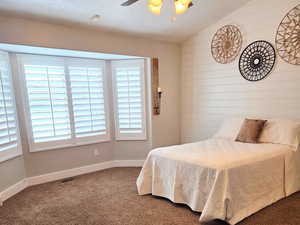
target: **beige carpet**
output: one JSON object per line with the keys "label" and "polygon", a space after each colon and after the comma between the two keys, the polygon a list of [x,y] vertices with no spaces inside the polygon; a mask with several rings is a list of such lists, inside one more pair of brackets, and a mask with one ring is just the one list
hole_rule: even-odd
{"label": "beige carpet", "polygon": [[[200,214],[193,212],[186,206],[174,204],[165,199],[151,196],[138,196],[136,190],[135,182],[139,172],[138,168],[116,168],[77,177],[73,181],[65,183],[55,182],[41,185],[29,188],[5,202],[4,206],[0,208],[0,225],[60,225],[64,224],[69,225],[195,225],[200,223],[198,221]],[[295,225],[300,224],[300,194],[298,193],[269,207],[242,221],[239,225]],[[210,224],[222,225],[225,223],[216,221]]]}

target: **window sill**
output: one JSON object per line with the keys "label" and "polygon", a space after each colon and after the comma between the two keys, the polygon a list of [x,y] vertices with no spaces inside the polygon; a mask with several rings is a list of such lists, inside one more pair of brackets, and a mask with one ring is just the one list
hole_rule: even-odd
{"label": "window sill", "polygon": [[22,151],[18,150],[19,151],[14,151],[11,153],[7,153],[7,151],[3,151],[2,153],[0,150],[0,163],[2,163],[13,159],[18,157],[22,155]]}
{"label": "window sill", "polygon": [[123,134],[117,133],[115,138],[117,142],[118,141],[147,141],[147,137],[146,133],[140,134],[131,134],[133,135],[127,134]]}

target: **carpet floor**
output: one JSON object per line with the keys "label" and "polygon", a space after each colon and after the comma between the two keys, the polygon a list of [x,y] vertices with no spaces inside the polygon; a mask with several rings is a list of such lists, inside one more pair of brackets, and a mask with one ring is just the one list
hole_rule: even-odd
{"label": "carpet floor", "polygon": [[[193,212],[186,206],[179,204],[174,204],[168,200],[152,196],[138,196],[135,183],[137,177],[139,173],[140,168],[115,168],[76,177],[73,181],[63,183],[58,181],[28,188],[5,202],[3,207],[0,208],[0,224],[3,225],[116,225],[199,225],[199,219],[200,213]],[[300,224],[300,193],[297,193],[266,208],[239,223],[239,225],[296,225]],[[226,223],[219,221],[215,221],[208,224],[223,225]]]}

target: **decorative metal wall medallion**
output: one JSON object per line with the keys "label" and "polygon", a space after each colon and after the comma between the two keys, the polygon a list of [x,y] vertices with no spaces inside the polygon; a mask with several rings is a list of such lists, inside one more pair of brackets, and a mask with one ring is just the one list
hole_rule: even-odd
{"label": "decorative metal wall medallion", "polygon": [[250,81],[258,81],[264,79],[272,70],[275,64],[276,59],[276,55],[274,47],[269,42],[265,41],[255,41],[246,47],[242,53],[239,62],[239,67],[241,75],[247,80]]}
{"label": "decorative metal wall medallion", "polygon": [[242,36],[240,31],[239,28],[233,25],[226,25],[218,30],[214,36],[212,41],[211,48],[212,55],[217,62],[219,63],[226,64],[232,62],[238,55],[241,49],[242,43]]}
{"label": "decorative metal wall medallion", "polygon": [[288,13],[283,19],[278,28],[276,38],[276,46],[278,53],[282,59],[291,64],[298,65],[300,65],[300,5],[298,5],[289,12]]}

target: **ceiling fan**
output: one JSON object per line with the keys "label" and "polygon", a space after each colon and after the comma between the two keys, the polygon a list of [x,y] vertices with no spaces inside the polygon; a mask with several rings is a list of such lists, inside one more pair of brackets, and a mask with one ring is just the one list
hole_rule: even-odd
{"label": "ceiling fan", "polygon": [[[176,14],[181,14],[187,11],[187,9],[193,6],[194,5],[192,1],[193,0],[171,0],[174,1],[174,2]],[[158,15],[160,14],[161,9],[164,0],[148,0],[148,7],[151,12]],[[126,7],[131,5],[141,0],[128,0],[123,3],[120,5]]]}

